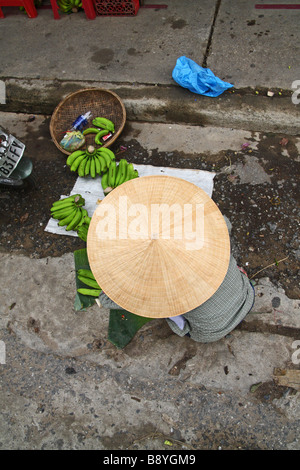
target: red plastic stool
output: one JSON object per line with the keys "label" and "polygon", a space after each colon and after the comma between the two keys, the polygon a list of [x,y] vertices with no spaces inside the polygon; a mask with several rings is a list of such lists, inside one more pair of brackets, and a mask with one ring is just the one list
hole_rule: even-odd
{"label": "red plastic stool", "polygon": [[51,4],[54,16],[54,19],[60,19],[59,11],[56,0],[51,0]]}
{"label": "red plastic stool", "polygon": [[36,8],[34,4],[34,0],[0,0],[0,18],[4,18],[4,15],[1,6],[23,6],[25,9],[29,18],[33,18],[37,17],[37,12]]}
{"label": "red plastic stool", "polygon": [[83,9],[85,10],[86,17],[89,19],[95,19],[96,15],[96,14],[93,1],[91,0],[82,0]]}
{"label": "red plastic stool", "polygon": [[[87,19],[95,19],[96,15],[93,2],[92,0],[82,0],[82,5],[86,15]],[[56,0],[51,0],[51,4],[53,12],[54,18],[55,19],[60,19],[59,10]],[[0,0],[1,3],[2,0]]]}

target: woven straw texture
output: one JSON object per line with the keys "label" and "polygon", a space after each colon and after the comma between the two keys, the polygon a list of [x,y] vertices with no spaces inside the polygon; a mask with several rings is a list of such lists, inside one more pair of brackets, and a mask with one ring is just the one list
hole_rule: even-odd
{"label": "woven straw texture", "polygon": [[[84,114],[90,110],[92,114],[92,118],[90,119],[89,126],[93,128],[92,119],[99,116],[109,119],[115,124],[115,132],[112,137],[103,144],[103,147],[108,147],[112,145],[121,133],[124,127],[126,119],[126,111],[123,103],[116,93],[109,90],[92,88],[90,89],[84,89],[70,94],[63,100],[59,104],[55,109],[52,115],[50,123],[50,133],[54,143],[59,150],[68,155],[71,154],[59,145],[59,144],[65,133],[71,126],[74,121],[79,115]],[[86,144],[83,148],[89,145],[94,145],[95,134],[85,135],[86,140]]]}
{"label": "woven straw texture", "polygon": [[[127,182],[114,189],[98,206],[93,216],[88,233],[87,248],[90,267],[97,281],[107,296],[124,309],[132,313],[151,318],[162,318],[182,314],[195,308],[211,297],[221,284],[228,269],[230,254],[230,243],[228,231],[223,217],[217,206],[205,192],[193,184],[179,178],[167,176],[145,176]],[[156,216],[158,206],[161,211],[158,225]],[[200,220],[204,220],[203,227]]]}

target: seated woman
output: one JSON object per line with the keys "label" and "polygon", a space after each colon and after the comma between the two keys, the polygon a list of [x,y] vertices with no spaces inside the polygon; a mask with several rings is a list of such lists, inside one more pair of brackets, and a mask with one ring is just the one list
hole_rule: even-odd
{"label": "seated woman", "polygon": [[[234,258],[231,254],[227,272],[223,281],[217,290],[211,297],[198,307],[182,315],[165,318],[173,332],[180,336],[188,335],[195,341],[204,343],[217,341],[225,336],[229,333],[240,323],[253,307],[255,294],[254,289],[246,274],[242,269],[238,267]],[[110,300],[103,291],[99,297],[101,305],[106,308],[123,310],[117,304]],[[231,225],[228,219],[224,217],[229,233],[231,235]]]}

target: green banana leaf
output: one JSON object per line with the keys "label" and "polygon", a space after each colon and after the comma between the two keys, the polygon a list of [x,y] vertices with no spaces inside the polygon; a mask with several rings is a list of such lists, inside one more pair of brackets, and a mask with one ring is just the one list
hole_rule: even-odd
{"label": "green banana leaf", "polygon": [[95,297],[83,295],[77,292],[77,289],[82,288],[86,288],[88,287],[79,280],[77,274],[78,269],[90,269],[86,248],[78,250],[77,249],[74,253],[75,272],[76,280],[76,294],[74,303],[74,307],[76,311],[84,310],[89,307],[95,303]]}
{"label": "green banana leaf", "polygon": [[121,349],[125,347],[132,339],[136,333],[145,323],[146,323],[153,319],[139,316],[124,310],[119,310],[111,309],[110,313],[108,331],[108,340],[118,348]]}

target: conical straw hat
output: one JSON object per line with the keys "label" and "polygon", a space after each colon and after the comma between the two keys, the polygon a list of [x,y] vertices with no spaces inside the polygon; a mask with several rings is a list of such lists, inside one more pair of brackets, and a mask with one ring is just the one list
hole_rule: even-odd
{"label": "conical straw hat", "polygon": [[222,214],[207,193],[193,184],[179,178],[167,176],[145,176],[128,181],[117,187],[100,203],[92,217],[88,233],[87,250],[90,267],[98,283],[107,296],[125,310],[144,317],[155,318],[163,318],[182,314],[199,306],[215,293],[222,282],[228,269],[230,253],[230,242],[227,227]]}

